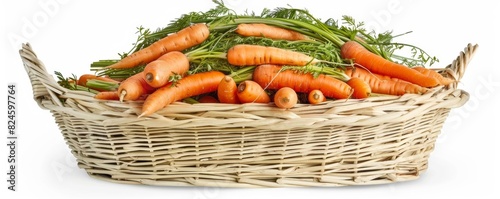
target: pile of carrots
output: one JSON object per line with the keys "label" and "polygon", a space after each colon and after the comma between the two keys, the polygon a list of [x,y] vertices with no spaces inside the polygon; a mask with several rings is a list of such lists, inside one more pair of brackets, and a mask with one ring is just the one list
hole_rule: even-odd
{"label": "pile of carrots", "polygon": [[[366,49],[359,40],[344,41],[340,47],[340,54],[345,63],[342,67],[325,69],[317,68],[318,74],[306,72],[299,69],[309,67],[314,68],[316,64],[329,61],[318,59],[300,52],[268,46],[245,44],[234,45],[223,55],[229,64],[243,68],[248,67],[252,74],[241,82],[236,82],[231,73],[215,70],[196,72],[190,71],[190,58],[184,50],[203,44],[211,34],[209,25],[203,23],[195,23],[148,46],[125,57],[119,61],[106,67],[105,69],[127,69],[145,65],[142,71],[125,79],[118,80],[103,76],[86,74],[79,77],[77,84],[97,91],[95,99],[125,101],[144,100],[140,117],[150,115],[174,102],[189,99],[198,102],[238,104],[249,103],[269,103],[284,109],[291,109],[298,103],[320,104],[328,100],[347,99],[363,99],[377,94],[396,95],[403,95],[408,93],[421,94],[434,87],[455,82],[426,67],[409,67],[386,59]],[[293,30],[270,25],[254,23],[242,23],[237,26],[236,33],[245,37],[263,37],[275,40],[298,41],[312,39],[307,36]]]}

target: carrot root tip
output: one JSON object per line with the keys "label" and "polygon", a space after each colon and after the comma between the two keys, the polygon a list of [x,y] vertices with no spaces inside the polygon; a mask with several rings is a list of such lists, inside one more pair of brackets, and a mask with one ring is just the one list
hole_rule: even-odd
{"label": "carrot root tip", "polygon": [[127,94],[126,90],[122,90],[120,93],[119,100],[121,102],[123,102],[124,98]]}
{"label": "carrot root tip", "polygon": [[153,79],[153,74],[149,73],[148,72],[145,76],[146,81],[151,82],[152,82],[154,78]]}
{"label": "carrot root tip", "polygon": [[238,92],[242,92],[246,89],[246,85],[245,82],[242,82],[238,87]]}

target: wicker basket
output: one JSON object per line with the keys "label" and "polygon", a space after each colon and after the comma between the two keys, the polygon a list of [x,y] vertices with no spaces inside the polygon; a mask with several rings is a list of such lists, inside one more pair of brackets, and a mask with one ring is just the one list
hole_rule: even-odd
{"label": "wicker basket", "polygon": [[[268,187],[307,186],[333,186],[379,184],[417,179],[428,168],[428,159],[450,109],[463,105],[469,98],[468,93],[456,88],[457,84],[436,88],[423,95],[409,94],[400,97],[394,96],[371,97],[365,100],[337,100],[314,106],[302,104],[288,111],[277,109],[273,105],[257,104],[232,105],[228,104],[199,104],[191,105],[177,102],[147,118],[137,118],[142,102],[97,101],[87,92],[68,90],[58,85],[53,77],[49,74],[28,43],[19,51],[32,84],[34,99],[42,109],[50,110],[80,168],[84,168],[91,177],[122,183],[174,186]],[[469,44],[454,62],[439,71],[456,80],[460,79],[477,46]]]}

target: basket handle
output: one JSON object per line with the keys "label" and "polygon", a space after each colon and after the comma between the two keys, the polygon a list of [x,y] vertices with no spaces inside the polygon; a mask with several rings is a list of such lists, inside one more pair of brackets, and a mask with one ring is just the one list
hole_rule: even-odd
{"label": "basket handle", "polygon": [[51,100],[53,104],[55,104],[62,107],[63,105],[57,96],[66,93],[67,89],[59,85],[52,76],[47,73],[44,65],[41,60],[39,60],[34,52],[31,47],[29,43],[23,44],[22,43],[22,47],[19,51],[25,69],[32,85],[33,92],[33,96],[35,100],[42,109],[49,109],[42,104],[42,100],[47,99]]}
{"label": "basket handle", "polygon": [[459,55],[452,63],[445,67],[444,71],[442,71],[445,75],[455,80],[457,80],[452,84],[448,86],[451,88],[457,89],[458,83],[464,75],[466,68],[471,60],[478,47],[478,44],[473,45],[469,43]]}

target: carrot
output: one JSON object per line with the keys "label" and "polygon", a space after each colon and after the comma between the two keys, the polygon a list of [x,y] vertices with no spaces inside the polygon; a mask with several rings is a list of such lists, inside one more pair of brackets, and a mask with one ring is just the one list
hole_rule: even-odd
{"label": "carrot", "polygon": [[181,30],[173,34],[171,34],[157,41],[149,46],[131,54],[118,62],[108,66],[105,68],[114,68],[116,69],[131,68],[141,64],[146,64],[158,58],[164,54],[168,52],[175,51],[181,51],[201,43],[207,39],[210,33],[207,25],[202,23],[197,23]]}
{"label": "carrot", "polygon": [[261,46],[257,45],[240,44],[232,47],[228,50],[227,55],[227,59],[230,64],[237,66],[257,65],[268,64],[286,65],[303,66],[309,63],[313,64],[321,61],[302,53],[289,50],[272,47]]}
{"label": "carrot", "polygon": [[149,63],[145,66],[143,74],[144,74],[144,78],[149,85],[155,88],[157,88],[167,84],[170,79],[171,75],[175,75],[178,74],[182,76],[189,70],[189,61],[187,57],[182,53],[178,51],[173,51],[165,54],[156,60]]}
{"label": "carrot", "polygon": [[108,100],[119,100],[119,97],[118,92],[114,91],[102,91],[98,93],[94,96],[95,99]]}
{"label": "carrot", "polygon": [[209,71],[207,72],[202,72],[186,76],[176,82],[175,87],[170,83],[158,89],[147,97],[143,104],[142,113],[138,116],[140,117],[149,115],[159,110],[176,101],[186,98],[199,95],[216,91],[219,83],[223,79],[225,75],[221,72],[217,71]]}
{"label": "carrot", "polygon": [[[108,77],[101,76],[97,76],[92,74],[84,74],[80,76],[77,81],[77,84],[83,86],[87,87],[89,86],[87,84],[88,80],[98,80],[111,83],[116,83],[116,84],[120,83],[119,81],[112,79]],[[107,91],[107,90],[94,87],[89,87],[90,88],[100,91]]]}
{"label": "carrot", "polygon": [[225,76],[221,81],[218,86],[217,95],[220,102],[223,103],[238,104],[240,103],[237,94],[238,87],[237,87],[236,83],[233,78],[229,76]]}
{"label": "carrot", "polygon": [[354,89],[352,97],[353,97],[356,99],[363,99],[368,97],[371,93],[371,89],[368,83],[362,79],[357,77],[351,77],[347,82],[348,85],[350,86]]}
{"label": "carrot", "polygon": [[270,102],[270,98],[269,96],[263,88],[257,83],[251,80],[245,80],[238,85],[238,90],[237,94],[238,98],[241,103],[268,103]]}
{"label": "carrot", "polygon": [[[116,90],[116,86],[121,82],[108,77],[102,76],[98,76],[91,74],[83,74],[78,78],[77,83],[79,85],[83,86],[99,91],[109,91]],[[88,83],[91,82],[93,83]],[[100,83],[102,82],[103,84]]]}
{"label": "carrot", "polygon": [[256,67],[253,74],[253,80],[260,84],[262,87],[270,89],[279,89],[283,87],[290,87],[297,92],[309,93],[313,90],[317,89],[321,90],[326,97],[341,99],[346,99],[351,95],[352,88],[344,82],[333,77],[322,74],[316,77],[309,73],[301,73],[290,70],[282,70],[282,67],[274,65],[261,65]]}
{"label": "carrot", "polygon": [[86,86],[87,81],[93,79],[95,79],[107,82],[115,83],[119,83],[119,81],[112,79],[108,77],[101,76],[97,76],[92,74],[82,74],[78,79],[77,84],[82,86]]}
{"label": "carrot", "polygon": [[143,77],[144,76],[143,72],[141,72],[131,76],[120,83],[120,85],[118,89],[119,97],[120,101],[127,100],[137,100],[143,95],[152,93],[155,89],[147,84],[147,83]]}
{"label": "carrot", "polygon": [[447,78],[443,76],[439,73],[433,70],[421,66],[417,66],[412,68],[413,69],[419,72],[428,77],[436,78],[439,81],[440,85],[448,85],[454,82],[456,82],[455,81],[449,78]]}
{"label": "carrot", "polygon": [[367,82],[372,92],[376,93],[394,95],[403,95],[407,93],[412,93],[417,94],[426,93],[427,89],[418,85],[404,81],[399,79],[372,73],[371,73],[360,67],[353,68],[347,68],[345,71],[346,75],[352,78],[359,78]]}
{"label": "carrot", "polygon": [[388,76],[393,77],[407,81],[425,87],[433,87],[438,85],[439,83],[436,79],[426,76],[410,68],[400,64],[387,60],[382,57],[371,52],[365,48],[360,44],[354,41],[346,41],[341,47],[341,56],[345,59],[352,59],[355,63],[360,65],[374,73]]}
{"label": "carrot", "polygon": [[275,93],[274,98],[274,102],[277,107],[282,108],[288,109],[291,108],[296,105],[298,101],[298,97],[297,94],[292,88],[288,87],[284,87],[282,88],[281,88]]}
{"label": "carrot", "polygon": [[210,95],[205,95],[201,97],[198,100],[199,103],[219,103],[219,100],[218,100],[214,97]]}
{"label": "carrot", "polygon": [[298,40],[307,40],[308,38],[304,35],[298,32],[291,30],[274,26],[263,24],[255,23],[257,24],[240,24],[237,26],[236,33],[241,34],[239,35],[246,36],[263,37],[272,39],[287,40],[293,41]]}
{"label": "carrot", "polygon": [[310,104],[318,104],[322,102],[326,101],[326,98],[323,93],[319,89],[315,89],[308,93],[308,100]]}

